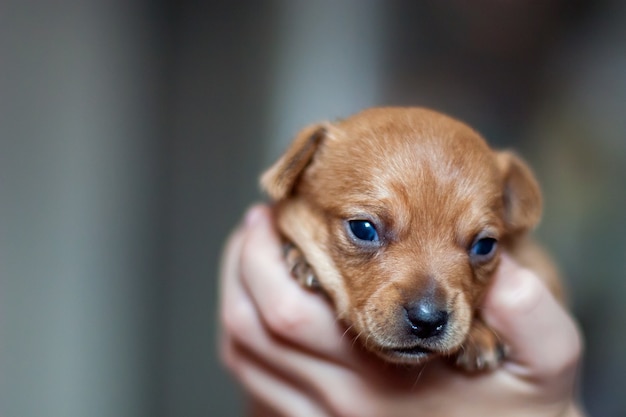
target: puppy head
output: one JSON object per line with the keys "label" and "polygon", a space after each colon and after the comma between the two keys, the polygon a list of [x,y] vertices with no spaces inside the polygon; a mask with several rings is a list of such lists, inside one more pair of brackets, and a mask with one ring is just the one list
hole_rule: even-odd
{"label": "puppy head", "polygon": [[390,361],[416,363],[431,355],[454,353],[464,341],[489,280],[497,265],[501,248],[537,224],[541,213],[541,200],[539,188],[530,171],[520,159],[508,152],[494,152],[476,132],[458,121],[429,110],[405,108],[380,108],[367,110],[337,123],[310,126],[301,132],[287,151],[262,177],[262,186],[275,201],[278,225],[282,232],[301,249],[323,287],[332,299],[339,314],[365,342],[365,346]]}

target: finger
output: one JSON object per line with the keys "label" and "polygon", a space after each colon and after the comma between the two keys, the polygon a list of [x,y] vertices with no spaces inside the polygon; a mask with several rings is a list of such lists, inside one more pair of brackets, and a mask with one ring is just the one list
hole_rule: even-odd
{"label": "finger", "polygon": [[510,257],[504,257],[486,299],[484,317],[510,348],[509,363],[517,373],[540,378],[550,379],[561,374],[565,377],[570,377],[575,370],[581,352],[581,336],[573,319],[555,299],[541,280],[535,273],[518,265]]}
{"label": "finger", "polygon": [[[241,379],[245,386],[273,407],[277,409],[292,410],[284,415],[306,415],[301,413],[294,413],[294,403],[281,401],[284,392],[300,394],[303,402],[309,402],[310,406],[323,415],[322,410],[331,410],[330,415],[365,415],[357,410],[363,408],[368,399],[362,398],[366,390],[362,379],[348,368],[285,344],[281,341],[275,339],[267,332],[254,333],[243,339],[234,337],[230,346],[234,348],[224,355],[231,370]],[[278,389],[263,388],[264,385],[272,384],[271,380],[275,381]],[[252,325],[253,329],[260,329],[260,326]]]}
{"label": "finger", "polygon": [[[356,349],[353,355],[349,355],[350,367],[313,352],[305,347],[295,345],[269,331],[261,320],[253,303],[246,299],[248,293],[239,286],[237,293],[231,296],[231,301],[236,308],[226,307],[225,329],[228,333],[221,339],[231,341],[241,348],[240,352],[247,351],[246,357],[253,358],[267,367],[267,371],[277,375],[288,375],[290,384],[301,387],[303,391],[316,398],[332,410],[344,409],[354,403],[363,404],[363,400],[358,400],[363,396],[362,382],[353,369],[363,369],[368,367],[372,358],[363,359],[362,353]],[[222,344],[222,359],[232,370],[236,371],[240,358],[233,359],[232,353]]]}
{"label": "finger", "polygon": [[[292,382],[282,377],[280,373],[273,371],[235,344],[231,343],[227,348],[231,369],[240,382],[256,399],[281,415],[288,416],[296,415],[306,417],[328,417],[328,415],[308,392]],[[258,410],[253,410],[258,416]]]}
{"label": "finger", "polygon": [[340,361],[350,360],[352,340],[343,327],[338,324],[332,308],[326,300],[318,294],[303,289],[290,274],[283,259],[281,243],[271,219],[270,209],[262,208],[254,224],[250,226],[243,245],[240,265],[243,282],[263,321],[271,331],[295,344],[305,347],[316,353]]}
{"label": "finger", "polygon": [[[223,323],[223,331],[220,337],[220,353],[223,362],[235,373],[249,371],[246,375],[251,389],[256,389],[259,396],[265,397],[270,402],[278,391],[270,390],[271,382],[264,388],[263,374],[279,381],[281,375],[290,375],[290,381],[282,380],[282,385],[289,385],[293,391],[298,387],[305,387],[302,392],[307,393],[320,399],[319,404],[326,404],[334,410],[350,407],[353,400],[362,397],[362,390],[347,389],[359,385],[353,372],[340,364],[324,358],[317,352],[312,352],[309,346],[297,346],[269,331],[251,299],[250,294],[241,283],[241,265],[252,265],[265,257],[263,249],[269,246],[261,239],[260,251],[255,251],[256,247],[244,248],[245,243],[256,228],[255,224],[265,215],[262,207],[245,218],[257,219],[247,223],[244,228],[234,233],[227,245],[221,272],[222,296],[221,314]],[[316,339],[330,328],[337,328],[333,315],[329,314],[327,321],[321,323],[322,331],[312,330],[314,345],[321,351],[333,356],[334,343],[324,345],[325,339]],[[315,311],[318,306],[328,313],[329,307],[315,296],[304,291],[296,284],[297,296],[309,297],[312,305],[307,308],[307,302],[292,306],[309,311],[312,318],[323,314]],[[244,347],[250,354],[245,356],[249,362],[254,358],[258,359],[257,363],[266,364],[265,374],[260,369],[246,368],[241,355],[236,353],[233,348],[235,344]],[[351,353],[351,343],[341,344],[342,338],[338,331],[332,331],[333,336],[338,337],[341,348],[346,350],[345,355],[352,361],[358,362],[362,351]],[[258,254],[258,258],[241,261],[242,251],[250,250],[251,254]],[[256,268],[264,276],[264,271],[270,271],[269,277],[274,266],[270,265]],[[289,285],[294,284],[293,280],[288,276],[283,278]],[[361,369],[367,364],[361,363]],[[308,318],[306,313],[302,317]]]}
{"label": "finger", "polygon": [[242,249],[246,235],[251,225],[253,225],[264,212],[264,206],[259,204],[251,207],[246,213],[242,222],[228,238],[224,249],[220,266],[220,289],[224,288],[223,284],[227,281],[238,280],[240,273],[240,261]]}
{"label": "finger", "polygon": [[[227,292],[228,303],[224,307],[224,329],[237,344],[243,346],[256,356],[265,362],[286,373],[290,374],[297,380],[306,384],[308,380],[313,379],[319,372],[308,373],[314,369],[323,370],[329,368],[342,368],[346,365],[311,350],[309,346],[303,346],[295,344],[271,331],[262,320],[255,305],[250,299],[249,293],[241,286],[233,285]],[[354,363],[359,356],[355,354],[350,356],[349,363]]]}
{"label": "finger", "polygon": [[246,231],[246,224],[252,223],[258,211],[258,207],[253,207],[248,212],[244,218],[244,223],[237,228],[229,237],[226,244],[223,252],[219,270],[219,280],[218,284],[220,297],[219,300],[219,306],[220,318],[223,325],[228,325],[227,319],[230,313],[237,307],[234,301],[236,299],[237,289],[241,285],[240,278],[240,262],[242,247],[245,241]]}

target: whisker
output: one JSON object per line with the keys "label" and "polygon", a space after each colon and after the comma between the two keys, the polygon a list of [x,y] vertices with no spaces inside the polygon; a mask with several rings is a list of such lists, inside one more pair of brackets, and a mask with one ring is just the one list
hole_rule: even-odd
{"label": "whisker", "polygon": [[423,374],[428,363],[425,363],[421,368],[413,384],[411,389],[414,390],[415,390]]}
{"label": "whisker", "polygon": [[350,325],[350,326],[346,328],[346,329],[343,333],[341,337],[342,341],[345,338],[353,327],[353,325]]}
{"label": "whisker", "polygon": [[360,332],[356,334],[355,334],[353,338],[352,339],[351,347],[354,348],[356,344],[358,339],[361,337],[362,333]]}

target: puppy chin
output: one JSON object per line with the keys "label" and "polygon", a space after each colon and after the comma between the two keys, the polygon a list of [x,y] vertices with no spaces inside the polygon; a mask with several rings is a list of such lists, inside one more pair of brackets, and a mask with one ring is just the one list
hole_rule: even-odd
{"label": "puppy chin", "polygon": [[438,355],[438,354],[427,349],[418,347],[412,348],[390,349],[377,350],[373,351],[381,358],[388,362],[407,365],[419,365]]}
{"label": "puppy chin", "polygon": [[411,365],[418,365],[427,361],[432,358],[452,355],[461,348],[462,343],[460,342],[449,346],[447,344],[433,347],[427,347],[422,344],[416,344],[411,346],[389,347],[373,346],[371,343],[366,345],[367,348],[386,361],[398,364]]}
{"label": "puppy chin", "polygon": [[432,348],[426,347],[421,344],[417,344],[405,347],[388,347],[374,346],[371,344],[366,344],[366,348],[374,353],[386,361],[398,364],[413,365],[418,365],[432,358],[452,355],[461,348],[462,343],[455,344],[451,346],[439,346]]}

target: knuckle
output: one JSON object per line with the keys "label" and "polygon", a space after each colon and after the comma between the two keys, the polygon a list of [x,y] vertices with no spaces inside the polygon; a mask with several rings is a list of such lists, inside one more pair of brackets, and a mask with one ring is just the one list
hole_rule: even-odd
{"label": "knuckle", "polygon": [[584,349],[584,342],[578,327],[572,322],[571,324],[572,328],[566,330],[564,335],[558,346],[555,350],[558,354],[551,363],[546,366],[546,373],[554,375],[569,375],[576,372]]}
{"label": "knuckle", "polygon": [[302,329],[307,327],[309,320],[300,308],[300,306],[295,297],[287,297],[277,300],[272,304],[272,308],[268,311],[266,313],[265,319],[269,328],[276,333],[284,336],[288,336]]}
{"label": "knuckle", "polygon": [[226,334],[222,334],[219,341],[218,351],[219,359],[222,365],[229,371],[234,374],[236,374],[240,367],[240,359],[236,343]]}
{"label": "knuckle", "polygon": [[536,275],[531,270],[523,270],[519,272],[519,282],[514,291],[510,292],[504,297],[500,298],[498,308],[505,311],[508,311],[513,314],[524,314],[533,310],[544,298],[549,295],[547,289]]}
{"label": "knuckle", "polygon": [[240,301],[223,307],[221,314],[221,323],[226,332],[236,339],[244,338],[249,336],[251,332],[251,327],[254,322],[252,307],[243,301]]}
{"label": "knuckle", "polygon": [[255,244],[254,240],[249,237],[251,236],[246,236],[242,244],[239,260],[239,269],[244,279],[248,277],[255,276],[253,272],[259,270],[260,266],[259,264],[260,258],[259,260],[258,252],[255,248]]}
{"label": "knuckle", "polygon": [[228,343],[221,347],[220,348],[219,353],[219,357],[221,362],[226,368],[232,372],[236,371],[237,362],[236,362],[232,346],[230,343]]}

